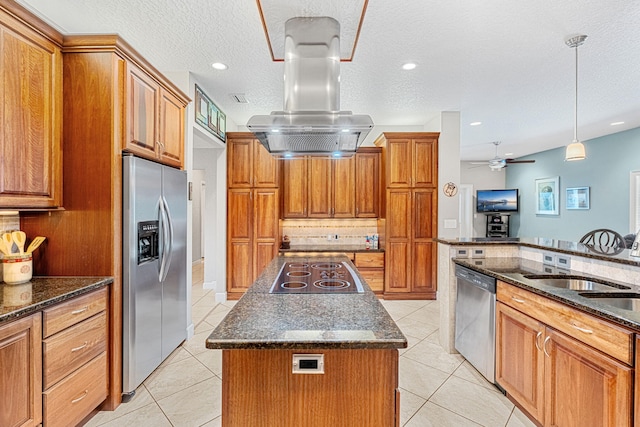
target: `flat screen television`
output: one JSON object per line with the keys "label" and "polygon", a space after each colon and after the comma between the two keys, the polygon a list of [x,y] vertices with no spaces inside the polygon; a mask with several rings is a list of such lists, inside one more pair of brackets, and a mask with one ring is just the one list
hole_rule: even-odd
{"label": "flat screen television", "polygon": [[492,190],[477,190],[477,196],[476,211],[479,213],[506,212],[517,212],[519,208],[518,203],[518,189],[496,189]]}

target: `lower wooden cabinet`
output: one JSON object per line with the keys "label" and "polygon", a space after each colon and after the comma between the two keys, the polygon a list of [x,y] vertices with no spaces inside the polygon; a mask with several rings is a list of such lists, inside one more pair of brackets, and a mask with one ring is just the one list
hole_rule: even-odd
{"label": "lower wooden cabinet", "polygon": [[6,427],[23,426],[38,426],[42,420],[42,410],[41,395],[42,389],[41,314],[37,313],[28,317],[17,320],[4,326],[0,327],[0,426]]}
{"label": "lower wooden cabinet", "polygon": [[107,308],[108,288],[104,288],[43,310],[43,391],[42,395],[43,409],[43,422],[46,427],[76,425],[105,400],[108,393],[107,373],[108,369],[107,350],[107,341],[108,325]]}
{"label": "lower wooden cabinet", "polygon": [[[633,418],[633,368],[626,361],[627,355],[613,348],[610,354],[606,354],[609,349],[598,346],[598,351],[575,336],[581,334],[595,339],[599,335],[614,337],[626,333],[629,339],[633,339],[632,333],[568,307],[558,307],[559,303],[549,301],[550,305],[545,314],[550,325],[530,316],[538,310],[536,304],[541,297],[522,290],[512,293],[511,285],[499,283],[496,313],[496,382],[531,416],[544,426],[607,426],[614,427],[631,426]],[[608,334],[604,329],[593,330],[586,327],[594,319],[603,328],[611,328]],[[575,335],[558,331],[565,323],[576,329]],[[633,345],[631,341],[626,353],[632,354]]]}
{"label": "lower wooden cabinet", "polygon": [[385,254],[382,252],[355,252],[354,263],[359,272],[367,282],[369,286],[374,292],[379,293],[384,292],[384,266]]}

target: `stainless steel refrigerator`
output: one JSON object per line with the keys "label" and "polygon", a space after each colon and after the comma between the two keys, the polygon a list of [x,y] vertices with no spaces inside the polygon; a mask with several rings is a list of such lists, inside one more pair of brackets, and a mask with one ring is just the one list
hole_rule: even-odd
{"label": "stainless steel refrigerator", "polygon": [[123,159],[123,393],[125,398],[132,396],[136,389],[187,336],[187,290],[186,275],[187,269],[186,249],[187,229],[187,181],[186,172],[126,154]]}

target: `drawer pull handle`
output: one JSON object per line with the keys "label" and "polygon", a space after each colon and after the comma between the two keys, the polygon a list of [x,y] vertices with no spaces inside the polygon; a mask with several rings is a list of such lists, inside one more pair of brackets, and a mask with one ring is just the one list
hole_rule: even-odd
{"label": "drawer pull handle", "polygon": [[539,331],[536,336],[535,341],[535,345],[538,351],[542,351],[542,350],[539,345],[539,339],[542,335],[542,331]]}
{"label": "drawer pull handle", "polygon": [[544,341],[543,344],[543,350],[544,354],[548,357],[550,357],[549,353],[547,351],[546,347],[547,343],[551,338],[551,336],[547,336]]}
{"label": "drawer pull handle", "polygon": [[525,303],[525,300],[517,298],[518,297],[512,296],[512,300],[514,300],[516,302],[521,303]]}
{"label": "drawer pull handle", "polygon": [[84,348],[88,345],[88,343],[86,340],[81,346],[77,347],[71,349],[71,352],[75,352],[80,350]]}
{"label": "drawer pull handle", "polygon": [[88,390],[85,390],[83,394],[79,397],[70,401],[72,402],[70,403],[74,404],[80,401],[85,398],[88,394]]}
{"label": "drawer pull handle", "polygon": [[570,322],[570,325],[574,328],[581,332],[588,334],[592,334],[593,332],[593,330],[583,328],[577,325],[573,322]]}
{"label": "drawer pull handle", "polygon": [[71,312],[72,315],[76,315],[84,312],[88,310],[88,307],[86,306],[80,309],[76,310],[75,310]]}

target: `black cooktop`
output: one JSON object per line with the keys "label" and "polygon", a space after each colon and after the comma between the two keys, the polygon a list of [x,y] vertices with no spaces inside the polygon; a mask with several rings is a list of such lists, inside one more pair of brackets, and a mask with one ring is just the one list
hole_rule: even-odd
{"label": "black cooktop", "polygon": [[355,273],[352,269],[346,262],[340,261],[325,260],[319,261],[310,261],[305,259],[285,263],[275,280],[269,293],[363,293],[364,290],[360,281]]}

